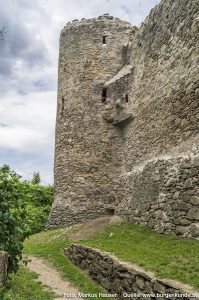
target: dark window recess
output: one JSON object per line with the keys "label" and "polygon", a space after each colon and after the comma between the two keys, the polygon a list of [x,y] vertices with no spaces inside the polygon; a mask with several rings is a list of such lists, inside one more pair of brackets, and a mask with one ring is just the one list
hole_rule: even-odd
{"label": "dark window recess", "polygon": [[125,102],[128,103],[129,102],[129,98],[127,93],[125,96]]}
{"label": "dark window recess", "polygon": [[113,208],[107,208],[106,211],[109,216],[110,214],[110,216],[115,214],[115,209]]}
{"label": "dark window recess", "polygon": [[106,102],[107,94],[107,88],[103,88],[102,91],[102,102]]}
{"label": "dark window recess", "polygon": [[103,36],[103,41],[102,42],[105,46],[106,42],[106,36]]}
{"label": "dark window recess", "polygon": [[62,97],[61,108],[61,115],[63,115],[64,109],[64,97]]}

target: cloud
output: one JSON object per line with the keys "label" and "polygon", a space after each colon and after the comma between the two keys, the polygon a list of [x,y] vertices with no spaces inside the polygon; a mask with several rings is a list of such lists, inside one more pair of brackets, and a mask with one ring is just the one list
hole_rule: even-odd
{"label": "cloud", "polygon": [[51,92],[36,92],[28,94],[28,102],[25,96],[17,95],[13,93],[8,94],[5,101],[1,102],[0,119],[2,124],[7,124],[6,128],[2,127],[0,129],[0,149],[14,149],[20,152],[33,152],[35,153],[43,151],[51,151],[53,146],[54,136],[55,115],[56,109],[56,91]]}
{"label": "cloud", "polygon": [[151,8],[159,1],[155,0],[122,0],[122,4],[120,0],[72,0],[36,0],[32,1],[22,0],[1,0],[0,19],[0,29],[5,23],[8,32],[7,37],[7,43],[0,45],[0,164],[9,163],[12,168],[21,173],[26,178],[31,178],[34,171],[40,171],[44,182],[52,182],[53,174],[54,136],[55,126],[58,52],[59,40],[60,31],[67,22],[76,19],[95,17],[107,12],[112,15],[131,22],[135,25],[139,25],[144,19]]}

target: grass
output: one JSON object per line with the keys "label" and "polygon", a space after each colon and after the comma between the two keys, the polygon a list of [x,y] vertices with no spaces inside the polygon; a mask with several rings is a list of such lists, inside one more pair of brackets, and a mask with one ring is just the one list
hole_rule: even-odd
{"label": "grass", "polygon": [[128,261],[139,265],[147,270],[153,271],[157,277],[177,280],[189,284],[198,289],[199,289],[199,241],[185,239],[178,237],[169,236],[158,234],[145,227],[140,226],[127,223],[124,223],[119,226],[108,226],[104,232],[93,237],[92,239],[79,241],[79,243],[111,252],[124,261]]}
{"label": "grass", "polygon": [[[104,250],[112,253],[122,260],[131,262],[143,267],[144,269],[154,272],[157,277],[161,278],[174,279],[191,285],[199,290],[199,242],[195,240],[190,240],[177,237],[169,236],[158,234],[144,227],[127,223],[122,223],[121,225],[113,226],[108,226],[104,232],[96,235],[88,240],[82,240],[77,243],[79,243]],[[71,242],[68,237],[68,228],[38,233],[32,236],[25,243],[24,253],[28,254],[32,254],[36,256],[42,257],[47,260],[66,278],[79,288],[80,292],[97,294],[103,291],[81,271],[68,260],[63,253],[63,249],[69,246]]]}
{"label": "grass", "polygon": [[11,276],[9,283],[10,288],[1,292],[0,290],[0,299],[3,300],[46,300],[46,299],[50,300],[54,299],[54,293],[46,289],[42,284],[35,280],[38,278],[38,277],[36,273],[28,271],[28,270],[24,268],[20,268],[20,269],[17,273],[17,274]]}
{"label": "grass", "polygon": [[[74,286],[78,287],[80,292],[84,293],[97,294],[105,292],[102,288],[98,287],[96,283],[90,279],[78,268],[73,265],[66,257],[63,252],[64,248],[68,247],[70,243],[68,239],[64,229],[56,230],[46,232],[42,232],[34,235],[25,241],[24,248],[24,254],[32,254],[43,258],[49,261],[60,273],[63,277],[68,279]],[[102,299],[97,297],[94,299]],[[111,299],[110,297],[105,299]]]}

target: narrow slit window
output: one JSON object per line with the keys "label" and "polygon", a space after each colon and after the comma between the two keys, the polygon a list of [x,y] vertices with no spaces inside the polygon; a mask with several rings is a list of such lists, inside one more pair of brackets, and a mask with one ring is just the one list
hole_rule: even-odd
{"label": "narrow slit window", "polygon": [[61,108],[61,115],[63,115],[64,109],[64,97],[62,97]]}
{"label": "narrow slit window", "polygon": [[106,102],[107,96],[107,88],[103,88],[102,91],[102,102]]}
{"label": "narrow slit window", "polygon": [[103,36],[103,42],[102,40],[103,45],[106,45],[106,36]]}
{"label": "narrow slit window", "polygon": [[128,94],[125,94],[125,100],[127,104],[129,101],[129,99]]}

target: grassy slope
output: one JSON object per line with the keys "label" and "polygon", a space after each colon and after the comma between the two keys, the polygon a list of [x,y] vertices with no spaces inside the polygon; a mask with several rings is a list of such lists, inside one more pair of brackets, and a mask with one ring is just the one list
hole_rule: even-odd
{"label": "grassy slope", "polygon": [[[24,250],[25,254],[31,254],[42,257],[48,260],[55,267],[60,271],[61,275],[71,281],[75,286],[79,288],[80,292],[84,293],[88,293],[95,294],[102,293],[105,291],[99,287],[90,279],[67,259],[62,250],[70,244],[66,234],[65,235],[65,230],[61,229],[59,230],[55,230],[46,232],[42,232],[38,234],[33,235],[30,239],[26,240]],[[102,299],[97,297],[94,299]],[[109,297],[105,299],[110,299]]]}
{"label": "grassy slope", "polygon": [[163,278],[175,279],[192,285],[199,289],[199,242],[195,240],[190,240],[177,237],[168,236],[157,234],[146,228],[127,223],[124,223],[117,227],[110,226],[102,233],[89,240],[80,241],[80,243],[114,253],[120,259],[132,262],[154,272],[156,276]]}
{"label": "grassy slope", "polygon": [[[92,239],[79,241],[80,243],[114,253],[118,258],[135,263],[143,267],[147,270],[151,270],[159,277],[163,278],[175,279],[190,284],[199,289],[199,242],[195,240],[188,240],[176,237],[161,235],[153,232],[146,228],[126,223],[115,226],[109,226],[104,232],[93,237]],[[63,249],[67,247],[70,243],[65,229],[39,233],[33,236],[25,242],[25,253],[37,255],[49,260],[58,270],[84,293],[97,293],[101,290],[66,258],[63,253]]]}
{"label": "grassy slope", "polygon": [[54,299],[54,293],[48,290],[38,282],[36,281],[37,277],[38,277],[36,273],[28,271],[27,269],[21,268],[16,274],[12,276],[9,282],[11,287],[11,288],[6,291],[7,292],[1,294],[1,291],[0,294],[0,299],[5,300],[46,300],[46,299],[50,300]]}

